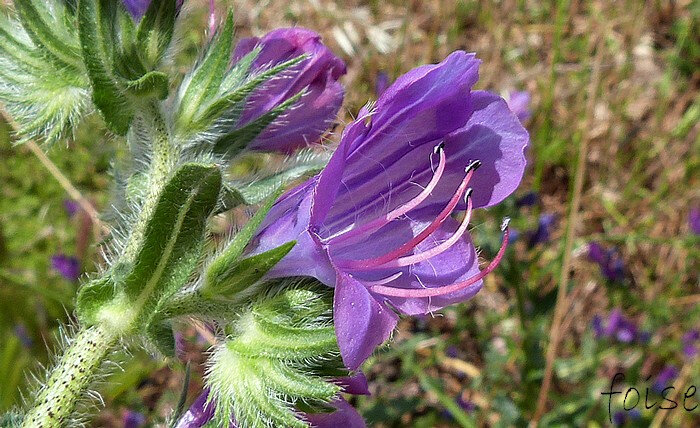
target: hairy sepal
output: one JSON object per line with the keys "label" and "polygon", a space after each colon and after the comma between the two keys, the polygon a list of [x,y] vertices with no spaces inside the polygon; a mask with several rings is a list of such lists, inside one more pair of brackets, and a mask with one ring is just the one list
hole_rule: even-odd
{"label": "hairy sepal", "polygon": [[141,106],[147,105],[149,98],[162,100],[168,96],[169,80],[167,74],[154,70],[160,63],[163,55],[172,38],[172,29],[175,24],[175,0],[160,0],[152,2],[146,16],[136,29],[124,16],[124,12],[117,2],[110,0],[80,0],[78,4],[78,31],[83,60],[91,84],[93,101],[111,131],[119,135],[126,135],[132,120]]}
{"label": "hairy sepal", "polygon": [[[25,0],[16,5],[23,18],[19,20],[0,14],[0,97],[5,107],[17,124],[20,143],[30,139],[40,139],[50,144],[71,135],[81,119],[89,110],[89,85],[78,57],[77,66],[65,64],[76,62],[77,36],[68,25],[76,20],[60,1],[38,2]],[[51,29],[57,33],[52,41],[63,41],[64,62],[39,42],[49,36],[45,34],[47,22],[51,22]],[[51,9],[54,14],[46,16],[45,9]]]}
{"label": "hairy sepal", "polygon": [[172,40],[178,11],[177,6],[177,0],[152,0],[144,16],[141,20],[137,29],[136,38],[137,43],[143,50],[143,54],[148,65],[152,68],[159,66]]}
{"label": "hairy sepal", "polygon": [[338,395],[340,388],[321,373],[326,370],[343,373],[332,323],[332,291],[308,282],[294,287],[283,286],[281,291],[261,296],[233,325],[234,333],[227,341],[216,348],[212,355],[206,381],[216,406],[215,424],[226,427],[234,418],[238,427],[269,426],[307,427],[300,410],[322,409]]}

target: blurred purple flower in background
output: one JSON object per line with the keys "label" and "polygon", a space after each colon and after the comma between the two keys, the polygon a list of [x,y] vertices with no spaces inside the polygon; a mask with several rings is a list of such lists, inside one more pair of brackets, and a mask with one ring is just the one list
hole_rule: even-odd
{"label": "blurred purple flower in background", "polygon": [[609,250],[604,250],[602,246],[594,241],[588,244],[588,258],[599,265],[601,272],[605,278],[613,282],[620,282],[624,280],[626,276],[626,270],[624,262],[616,248],[613,248]]}
{"label": "blurred purple flower in background", "polygon": [[189,408],[180,418],[175,428],[197,428],[202,427],[208,423],[213,418],[215,411],[215,406],[213,402],[207,403],[209,389],[205,389],[196,400],[192,404]]}
{"label": "blurred purple flower in background", "polygon": [[375,95],[379,96],[389,87],[391,82],[387,73],[381,70],[377,75],[375,85]]}
{"label": "blurred purple flower in background", "polygon": [[508,106],[511,110],[518,118],[522,122],[527,121],[531,116],[530,105],[531,97],[529,91],[510,91],[507,102]]}
{"label": "blurred purple flower in background", "polygon": [[691,209],[689,216],[689,223],[691,231],[696,235],[700,235],[700,207],[695,207]]}
{"label": "blurred purple flower in background", "polygon": [[530,191],[525,194],[516,200],[516,205],[518,208],[525,207],[533,206],[537,204],[539,200],[539,197],[536,191]]}
{"label": "blurred purple flower in background", "polygon": [[14,330],[15,335],[21,342],[23,347],[28,348],[32,348],[34,344],[34,341],[29,332],[24,324],[20,323],[15,325]]}
{"label": "blurred purple flower in background", "polygon": [[237,62],[257,46],[261,49],[251,67],[251,72],[256,73],[304,54],[309,57],[265,84],[251,95],[242,114],[237,127],[241,127],[260,117],[306,88],[306,94],[289,110],[275,120],[249,144],[249,148],[255,150],[289,152],[304,146],[318,142],[323,134],[331,127],[343,100],[344,90],[338,79],[347,72],[345,63],[331,52],[321,41],[321,37],[317,33],[307,29],[297,27],[277,29],[260,38],[255,37],[242,39],[234,50],[233,61]]}
{"label": "blurred purple flower in background", "polygon": [[671,383],[676,379],[679,374],[678,368],[673,365],[666,365],[659,373],[652,388],[655,392],[660,393],[667,387],[672,386]]}
{"label": "blurred purple flower in background", "polygon": [[126,410],[123,415],[122,419],[124,428],[139,428],[145,426],[146,418],[144,414],[130,410]]}
{"label": "blurred purple flower in background", "polygon": [[[471,209],[495,205],[512,193],[520,183],[526,163],[524,152],[529,140],[527,132],[500,97],[487,92],[470,90],[478,78],[479,61],[472,55],[457,50],[439,64],[421,66],[402,76],[380,96],[373,110],[363,108],[355,121],[344,130],[340,144],[323,172],[283,196],[270,211],[256,239],[253,254],[266,251],[293,240],[297,243],[290,253],[268,273],[270,277],[311,276],[334,288],[334,323],[343,360],[348,368],[355,369],[392,333],[398,319],[392,308],[409,315],[424,314],[470,298],[480,290],[483,277],[497,266],[508,242],[508,231],[504,224],[504,244],[490,265],[480,272],[476,251],[467,232]],[[459,223],[451,217],[452,212],[467,210],[464,219]]]}
{"label": "blurred purple flower in background", "polygon": [[72,217],[79,211],[80,207],[78,202],[74,200],[70,199],[66,199],[63,201],[63,205],[66,212],[69,217]]}
{"label": "blurred purple flower in background", "polygon": [[700,352],[698,348],[697,343],[700,339],[700,330],[694,329],[689,331],[684,334],[682,340],[683,352],[687,358],[692,359],[698,356]]}
{"label": "blurred purple flower in background", "polygon": [[634,342],[643,343],[648,341],[650,337],[649,333],[644,331],[640,331],[637,325],[626,317],[619,308],[615,308],[610,313],[608,317],[607,323],[604,323],[602,318],[597,315],[593,318],[592,327],[596,338],[613,338],[622,343],[630,343]]}
{"label": "blurred purple flower in background", "polygon": [[616,426],[622,426],[628,421],[632,421],[641,419],[641,413],[638,409],[633,409],[628,411],[617,411],[613,416],[613,424]]}
{"label": "blurred purple flower in background", "polygon": [[79,260],[74,257],[67,256],[62,254],[58,254],[51,257],[51,264],[53,269],[66,279],[70,281],[77,281],[81,273]]}
{"label": "blurred purple flower in background", "polygon": [[557,221],[557,216],[554,214],[541,214],[538,221],[538,226],[535,230],[528,233],[528,246],[531,248],[541,243],[547,243],[550,239],[551,232],[550,228],[554,227]]}

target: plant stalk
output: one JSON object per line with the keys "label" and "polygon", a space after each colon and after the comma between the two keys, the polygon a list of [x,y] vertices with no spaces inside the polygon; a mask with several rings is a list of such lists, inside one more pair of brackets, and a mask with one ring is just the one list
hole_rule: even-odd
{"label": "plant stalk", "polygon": [[23,419],[22,428],[34,428],[39,427],[50,428],[67,426],[75,412],[77,405],[94,379],[97,372],[105,358],[117,341],[117,337],[111,334],[101,327],[96,326],[87,328],[81,328],[75,336],[71,338],[68,347],[52,371],[47,382],[38,393],[31,408]]}

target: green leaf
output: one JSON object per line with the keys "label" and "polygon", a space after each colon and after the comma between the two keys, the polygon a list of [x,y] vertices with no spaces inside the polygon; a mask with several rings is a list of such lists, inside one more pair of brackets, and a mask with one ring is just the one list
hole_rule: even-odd
{"label": "green leaf", "polygon": [[[40,139],[52,143],[69,135],[87,110],[89,102],[89,85],[81,68],[69,66],[53,57],[42,47],[38,46],[20,23],[13,18],[9,18],[0,13],[0,97],[5,107],[19,127],[20,143],[28,139]],[[63,9],[57,8],[56,13],[61,14]]]}
{"label": "green leaf", "polygon": [[269,125],[276,119],[294,105],[306,92],[302,91],[286,100],[278,106],[249,123],[223,136],[215,143],[214,152],[230,158],[238,154],[252,141]]}
{"label": "green leaf", "polygon": [[180,129],[186,129],[191,124],[198,109],[216,95],[230,64],[233,39],[234,23],[233,16],[230,11],[223,26],[217,32],[208,46],[203,58],[190,74],[186,76],[181,87],[178,103],[177,124]]}
{"label": "green leaf", "polygon": [[171,323],[168,321],[159,321],[153,320],[147,323],[146,334],[148,339],[158,350],[163,356],[171,358],[175,356],[175,349],[176,345],[173,331]]}
{"label": "green leaf", "polygon": [[330,157],[330,152],[322,153],[315,153],[310,150],[305,150],[298,153],[284,162],[280,172],[261,178],[251,183],[247,184],[232,182],[226,184],[223,196],[223,209],[230,209],[241,203],[249,205],[259,203],[278,189],[284,187],[297,180],[309,177],[318,173],[326,166]]}
{"label": "green leaf", "polygon": [[67,12],[64,3],[58,0],[15,0],[14,4],[24,27],[34,42],[48,53],[55,59],[68,66],[80,66],[80,51],[75,35],[68,26]]}
{"label": "green leaf", "polygon": [[173,36],[177,14],[177,0],[152,0],[144,16],[141,20],[138,27],[136,36],[137,44],[141,49],[146,49],[143,53],[147,59],[148,64],[154,67],[160,64],[164,55],[170,44]]}
{"label": "green leaf", "polygon": [[296,243],[296,241],[291,241],[269,251],[237,261],[215,276],[205,283],[201,290],[203,296],[209,298],[232,298],[241,291],[249,287],[257,282],[285,256],[289,253]]}
{"label": "green leaf", "polygon": [[102,277],[93,280],[81,286],[78,292],[76,306],[77,315],[82,324],[86,326],[95,325],[98,321],[97,317],[100,310],[107,303],[114,299],[116,291],[115,285],[110,275],[107,274]]}
{"label": "green leaf", "polygon": [[[221,171],[214,165],[190,163],[181,166],[162,191],[152,215],[146,224],[143,240],[135,258],[137,262],[118,286],[123,287],[129,301],[140,307],[152,308],[161,297],[169,295],[178,290],[187,280],[199,261],[203,244],[206,221],[216,205],[221,184]],[[152,312],[146,308],[145,313]]]}
{"label": "green leaf", "polygon": [[221,279],[226,277],[230,267],[234,265],[239,258],[272,207],[277,199],[282,194],[282,189],[278,188],[273,194],[269,196],[265,203],[260,207],[256,213],[234,237],[227,245],[225,249],[210,263],[205,272],[205,283],[204,288],[209,288],[213,284],[219,283]]}
{"label": "green leaf", "polygon": [[169,90],[169,81],[168,77],[165,73],[154,71],[150,71],[140,78],[136,80],[127,82],[126,87],[131,94],[136,96],[147,97],[152,96],[161,100],[167,98]]}
{"label": "green leaf", "polygon": [[[293,403],[303,404],[303,408],[317,409],[322,408],[336,397],[341,389],[321,372],[337,372],[342,366],[332,324],[332,291],[312,280],[298,284],[284,283],[279,291],[262,296],[249,307],[233,325],[234,335],[225,343],[218,346],[212,355],[210,368],[206,381],[216,406],[215,419],[217,426],[227,426],[233,417],[240,426],[279,426],[302,427],[308,426],[299,416],[299,410]],[[298,352],[302,349],[313,349],[313,352]],[[344,369],[341,375],[348,375]]]}
{"label": "green leaf", "polygon": [[111,32],[110,28],[115,21],[117,3],[111,0],[79,0],[78,5],[78,28],[84,63],[88,72],[93,91],[92,97],[94,103],[101,113],[108,127],[117,134],[125,136],[134,114],[128,99],[112,73],[113,68],[110,60],[113,54],[113,45],[111,39],[105,39],[105,35]]}

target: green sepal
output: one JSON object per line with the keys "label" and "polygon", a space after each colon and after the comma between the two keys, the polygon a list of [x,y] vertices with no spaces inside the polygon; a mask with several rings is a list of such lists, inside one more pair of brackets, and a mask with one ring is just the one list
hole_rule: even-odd
{"label": "green sepal", "polygon": [[280,73],[297,64],[308,57],[305,55],[301,55],[277,65],[255,76],[237,88],[233,89],[207,106],[193,124],[194,129],[199,130],[206,129],[212,122],[243,101],[256,89]]}
{"label": "green sepal", "polygon": [[155,67],[160,64],[172,40],[177,14],[177,0],[152,0],[144,16],[141,20],[138,26],[136,36],[137,45],[140,49],[144,49],[143,54],[150,67]]}
{"label": "green sepal", "polygon": [[166,73],[156,71],[152,71],[147,73],[137,80],[126,82],[126,89],[133,95],[143,97],[154,97],[160,100],[167,98],[169,90],[169,79]]}
{"label": "green sepal", "polygon": [[93,90],[92,98],[95,105],[101,113],[109,129],[119,135],[126,135],[134,113],[123,89],[112,73],[113,67],[110,60],[113,56],[114,50],[113,41],[104,36],[111,33],[111,29],[116,20],[116,8],[118,4],[112,0],[79,0],[78,5],[78,25],[80,42],[84,61]]}
{"label": "green sepal", "polygon": [[191,74],[185,78],[179,99],[176,123],[180,129],[186,129],[192,122],[199,108],[213,98],[218,92],[230,64],[233,40],[234,24],[233,14],[229,12],[223,25],[216,33],[208,46],[203,58],[195,67]]}
{"label": "green sepal", "polygon": [[153,320],[148,323],[145,330],[146,336],[151,344],[155,346],[158,351],[164,356],[170,358],[175,357],[176,353],[176,344],[172,325],[170,321],[159,321]]}
{"label": "green sepal", "polygon": [[151,216],[146,223],[143,237],[134,260],[138,261],[118,285],[124,290],[129,301],[134,303],[138,308],[146,308],[144,313],[149,314],[160,299],[173,293],[183,286],[192,273],[201,257],[201,250],[204,243],[206,221],[216,206],[221,185],[221,172],[216,165],[190,163],[181,166],[165,186],[161,193]]}
{"label": "green sepal", "polygon": [[48,0],[51,5],[50,11],[46,6],[47,0],[14,0],[14,4],[24,27],[34,42],[55,59],[68,66],[78,66],[80,62],[80,49],[75,38],[67,24],[67,11],[63,2],[56,0]]}
{"label": "green sepal", "polygon": [[277,199],[282,194],[282,189],[278,188],[265,202],[239,232],[233,238],[226,246],[224,250],[210,263],[205,272],[205,288],[209,288],[211,284],[219,283],[221,278],[225,278],[231,266],[235,264],[272,207]]}
{"label": "green sepal", "polygon": [[106,304],[114,299],[116,290],[114,282],[108,273],[81,286],[77,293],[76,311],[78,318],[83,326],[89,326],[94,325],[98,323],[98,315],[99,311]]}
{"label": "green sepal", "polygon": [[214,152],[225,156],[231,158],[238,154],[266,128],[270,124],[294,105],[306,92],[301,91],[283,102],[273,109],[240,128],[224,135],[214,144]]}
{"label": "green sepal", "polygon": [[[342,365],[333,329],[332,312],[332,291],[314,281],[303,281],[299,283],[282,282],[281,289],[259,297],[247,311],[241,311],[240,319],[233,324],[234,335],[214,350],[206,382],[216,409],[215,418],[216,426],[227,426],[233,418],[241,426],[275,426],[302,427],[309,426],[300,418],[299,411],[303,409],[323,409],[340,393],[340,387],[332,383],[332,379],[319,373],[323,367],[335,370]],[[296,408],[295,403],[304,404]],[[303,349],[313,351],[299,352]]]}
{"label": "green sepal", "polygon": [[216,276],[208,277],[204,285],[201,289],[202,295],[207,298],[232,298],[240,292],[246,289],[257,282],[285,256],[289,253],[296,243],[296,241],[290,241],[278,247],[268,251],[237,261]]}

